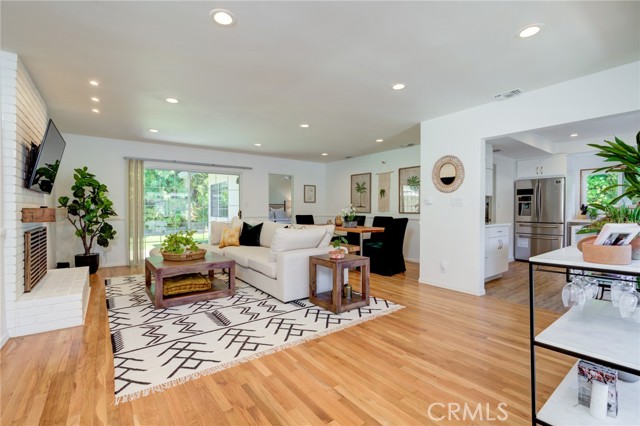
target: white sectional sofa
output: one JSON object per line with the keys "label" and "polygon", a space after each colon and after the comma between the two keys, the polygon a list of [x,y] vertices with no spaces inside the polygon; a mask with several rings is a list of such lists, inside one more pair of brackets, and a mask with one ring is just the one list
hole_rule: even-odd
{"label": "white sectional sofa", "polygon": [[[242,221],[235,219],[229,224],[211,223],[210,244],[201,244],[200,247],[232,259],[236,262],[236,277],[284,302],[306,298],[309,296],[309,256],[328,253],[331,248],[329,244],[334,231],[334,225],[308,226],[301,229],[285,228],[286,225],[268,221],[263,222],[260,238],[260,246],[228,246],[220,249],[218,245],[222,228],[242,226]],[[327,291],[331,289],[332,281],[331,271],[325,268],[319,268],[317,279],[318,291]]]}

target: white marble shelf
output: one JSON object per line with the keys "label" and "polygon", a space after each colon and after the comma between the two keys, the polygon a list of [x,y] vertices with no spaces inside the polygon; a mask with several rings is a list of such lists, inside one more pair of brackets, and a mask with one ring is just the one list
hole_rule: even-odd
{"label": "white marble shelf", "polygon": [[589,408],[578,404],[578,380],[576,363],[537,414],[537,418],[555,426],[580,426],[599,425],[634,426],[640,425],[640,382],[629,383],[618,380],[617,384],[618,394],[618,417],[607,417],[602,421],[590,415]]}
{"label": "white marble shelf", "polygon": [[542,332],[536,336],[535,341],[596,358],[628,367],[640,370],[640,324],[622,318],[618,310],[608,301],[588,300],[582,312],[573,307]]}
{"label": "white marble shelf", "polygon": [[629,273],[630,274],[640,274],[640,260],[633,260],[629,265],[615,265],[586,262],[583,259],[582,252],[579,251],[576,246],[570,246],[532,257],[528,260],[532,263],[540,263],[570,268],[581,269],[579,268],[596,269],[621,274]]}

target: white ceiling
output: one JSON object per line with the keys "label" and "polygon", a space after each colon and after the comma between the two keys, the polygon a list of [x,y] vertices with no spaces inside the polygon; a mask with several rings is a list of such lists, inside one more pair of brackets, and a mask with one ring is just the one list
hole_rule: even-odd
{"label": "white ceiling", "polygon": [[[492,101],[493,95],[516,88],[529,91],[640,59],[640,2],[326,2],[233,2],[101,1],[61,2],[1,1],[1,48],[19,54],[47,103],[50,114],[62,132],[122,139],[179,143],[323,162],[420,143],[418,122]],[[207,13],[218,6],[231,10],[239,20],[232,29],[213,26]],[[543,32],[527,40],[514,37],[518,30],[529,23],[544,23]],[[100,114],[92,113],[91,95],[100,97]],[[404,91],[395,92],[389,87],[398,80],[408,84]],[[167,96],[180,99],[178,106],[165,103]],[[98,89],[87,85],[90,78],[101,81]],[[298,127],[303,121],[312,125],[307,130]],[[160,129],[160,133],[150,134],[148,128]]]}

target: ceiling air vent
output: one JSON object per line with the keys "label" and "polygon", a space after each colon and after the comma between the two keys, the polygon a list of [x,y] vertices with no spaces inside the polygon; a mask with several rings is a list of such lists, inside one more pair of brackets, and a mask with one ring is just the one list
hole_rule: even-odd
{"label": "ceiling air vent", "polygon": [[512,90],[495,95],[494,96],[494,100],[498,101],[502,101],[519,95],[523,93],[521,89],[514,89]]}

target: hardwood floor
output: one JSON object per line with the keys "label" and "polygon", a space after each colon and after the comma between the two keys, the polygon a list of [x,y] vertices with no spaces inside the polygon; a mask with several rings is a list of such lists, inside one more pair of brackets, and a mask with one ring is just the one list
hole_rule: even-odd
{"label": "hardwood floor", "polygon": [[[501,275],[502,277],[485,283],[485,291],[487,296],[501,300],[520,304],[528,307],[529,303],[529,280],[528,271],[529,263],[520,261],[509,262],[509,270]],[[555,274],[545,273],[543,274],[536,274],[535,296],[536,306],[559,313],[567,312],[562,303],[561,294],[562,289],[566,282],[566,276],[562,273]],[[555,270],[562,272],[561,268]]]}
{"label": "hardwood floor", "polygon": [[[92,277],[90,303],[85,326],[11,339],[1,350],[1,425],[37,425],[223,425],[227,424],[350,425],[377,424],[406,425],[429,424],[492,424],[521,425],[530,424],[528,307],[490,297],[476,297],[417,283],[418,266],[408,263],[409,271],[392,277],[371,276],[371,295],[390,299],[407,307],[394,313],[139,399],[114,406],[113,364],[103,282],[106,277],[137,273],[142,270],[123,267],[104,269]],[[549,395],[571,366],[571,360],[549,353],[539,357],[545,364],[538,383],[540,396]],[[554,312],[539,311],[538,326],[544,326],[558,317]],[[461,417],[465,402],[473,412],[482,403],[482,417]],[[447,404],[459,404],[458,419],[447,417]],[[517,272],[502,279],[519,286],[524,278]],[[499,403],[506,403],[507,420],[501,414]],[[358,282],[357,272],[352,272],[351,283]]]}

